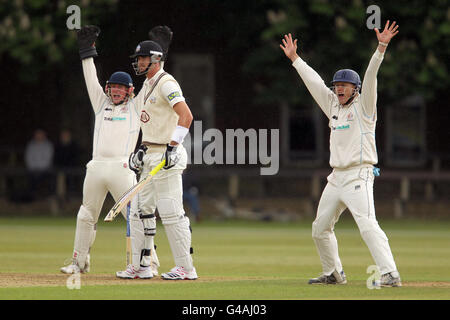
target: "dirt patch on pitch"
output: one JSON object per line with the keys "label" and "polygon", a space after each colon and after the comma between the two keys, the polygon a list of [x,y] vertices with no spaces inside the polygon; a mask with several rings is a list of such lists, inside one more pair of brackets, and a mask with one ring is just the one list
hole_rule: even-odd
{"label": "dirt patch on pitch", "polygon": [[450,282],[408,282],[406,283],[402,282],[402,286],[407,287],[427,287],[446,288],[450,288]]}
{"label": "dirt patch on pitch", "polygon": [[[71,275],[63,274],[36,274],[14,273],[0,273],[0,288],[26,287],[41,286],[64,286],[77,283]],[[131,284],[135,285],[142,284],[160,283],[163,282],[167,283],[176,281],[171,281],[163,280],[158,276],[151,279],[119,279],[113,275],[105,274],[81,274],[80,281],[81,285],[124,285]],[[196,282],[234,281],[237,280],[243,280],[230,277],[200,277]],[[245,279],[248,280],[256,280],[254,279]]]}

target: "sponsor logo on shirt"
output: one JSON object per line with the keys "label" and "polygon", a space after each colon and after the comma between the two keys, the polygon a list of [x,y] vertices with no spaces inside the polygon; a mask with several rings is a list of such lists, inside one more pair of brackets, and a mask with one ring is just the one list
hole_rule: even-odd
{"label": "sponsor logo on shirt", "polygon": [[167,96],[169,101],[171,101],[177,97],[178,97],[182,96],[179,94],[181,93],[177,91],[175,92],[174,92],[170,94]]}
{"label": "sponsor logo on shirt", "polygon": [[156,99],[157,100],[155,96],[151,96],[149,99],[150,103],[152,104],[156,103]]}
{"label": "sponsor logo on shirt", "polygon": [[350,125],[343,125],[336,127],[332,127],[333,130],[345,130],[350,128]]}
{"label": "sponsor logo on shirt", "polygon": [[104,117],[104,120],[109,121],[122,121],[126,120],[126,117]]}

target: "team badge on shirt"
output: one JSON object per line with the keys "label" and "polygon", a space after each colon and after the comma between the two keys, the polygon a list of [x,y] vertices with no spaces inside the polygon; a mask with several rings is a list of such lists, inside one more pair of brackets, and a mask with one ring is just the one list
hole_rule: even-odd
{"label": "team badge on shirt", "polygon": [[353,121],[354,119],[353,113],[351,111],[347,116],[347,121]]}
{"label": "team badge on shirt", "polygon": [[143,110],[141,114],[140,120],[142,121],[140,122],[147,123],[150,119],[150,117],[147,112]]}

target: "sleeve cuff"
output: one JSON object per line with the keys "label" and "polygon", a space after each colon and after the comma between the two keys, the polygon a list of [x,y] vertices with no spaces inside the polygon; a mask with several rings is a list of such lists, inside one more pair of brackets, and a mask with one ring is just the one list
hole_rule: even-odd
{"label": "sleeve cuff", "polygon": [[293,67],[296,68],[302,63],[302,60],[299,56],[292,64]]}

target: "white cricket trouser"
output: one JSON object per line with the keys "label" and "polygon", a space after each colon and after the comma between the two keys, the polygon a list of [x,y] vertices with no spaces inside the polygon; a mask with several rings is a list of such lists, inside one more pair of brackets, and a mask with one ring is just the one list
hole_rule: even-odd
{"label": "white cricket trouser", "polygon": [[376,219],[373,193],[374,175],[372,166],[366,165],[343,170],[336,169],[327,177],[328,182],[322,194],[319,204],[316,218],[312,226],[312,236],[317,248],[325,275],[329,275],[335,270],[342,271],[342,264],[338,252],[338,246],[334,231],[334,226],[342,212],[347,208],[349,209],[358,226],[360,233],[382,275],[383,274],[397,270],[391,251],[386,234],[382,231]]}
{"label": "white cricket trouser", "polygon": [[[83,186],[83,201],[77,216],[77,223],[74,246],[74,257],[81,269],[84,268],[86,258],[90,248],[95,240],[96,232],[96,225],[106,196],[109,190],[115,201],[124,193],[136,183],[135,173],[128,168],[128,159],[115,161],[109,161],[91,160],[86,166],[87,170]],[[126,219],[126,207],[122,212],[123,215]]]}
{"label": "white cricket trouser", "polygon": [[[180,158],[179,162],[172,168],[167,170],[163,168],[151,178],[150,182],[140,191],[138,199],[138,207],[143,215],[154,214],[157,208],[160,217],[165,229],[174,259],[176,265],[184,267],[188,271],[192,270],[193,266],[192,258],[190,254],[191,244],[191,234],[189,218],[185,214],[183,206],[183,197],[182,174],[187,164],[187,153],[183,146],[179,144],[177,151]],[[141,175],[141,179],[160,163],[164,154],[161,150],[153,150],[151,145],[143,159],[144,163],[144,167]],[[137,261],[138,248],[132,244],[132,248],[136,248],[133,253],[134,258],[133,261]],[[133,232],[136,231],[142,235],[142,231],[131,229],[131,240],[134,241]],[[135,215],[133,211],[130,215]]]}

